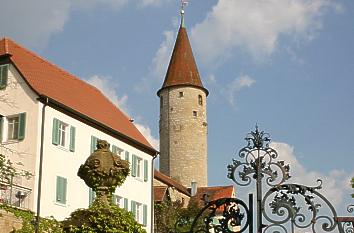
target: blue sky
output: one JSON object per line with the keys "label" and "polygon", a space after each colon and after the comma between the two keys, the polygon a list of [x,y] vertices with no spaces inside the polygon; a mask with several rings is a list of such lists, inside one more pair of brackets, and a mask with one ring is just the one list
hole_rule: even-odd
{"label": "blue sky", "polygon": [[[281,159],[290,161],[298,183],[309,182],[313,185],[318,177],[324,178],[325,193],[342,207],[350,192],[348,178],[354,175],[354,145],[353,140],[354,120],[354,1],[326,0],[191,0],[186,9],[186,25],[204,86],[209,90],[208,104],[209,146],[209,185],[231,184],[226,177],[226,167],[236,155],[237,151],[245,145],[244,136],[258,124],[260,128],[270,133]],[[2,6],[7,10],[0,15],[0,36],[8,36],[68,71],[100,88],[109,98],[133,118],[143,132],[155,145],[158,140],[159,101],[155,92],[161,87],[179,24],[179,0],[38,0],[26,1],[16,0],[8,1],[2,0]]]}

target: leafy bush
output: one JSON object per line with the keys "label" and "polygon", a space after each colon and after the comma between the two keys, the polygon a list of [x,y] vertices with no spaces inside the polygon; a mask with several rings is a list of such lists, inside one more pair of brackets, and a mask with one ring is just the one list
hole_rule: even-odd
{"label": "leafy bush", "polygon": [[[0,209],[2,209],[8,212],[12,213],[18,218],[22,220],[22,228],[18,230],[13,230],[12,233],[31,233],[35,232],[34,223],[35,218],[35,214],[32,212],[28,210],[24,210],[13,207],[6,205],[0,205]],[[58,221],[51,217],[49,218],[42,218],[40,219],[39,232],[54,233],[63,233],[61,225]]]}
{"label": "leafy bush", "polygon": [[112,204],[108,205],[95,201],[90,208],[86,209],[79,209],[73,212],[69,218],[63,221],[63,228],[65,233],[146,233],[146,232],[139,223],[137,223],[131,213]]}

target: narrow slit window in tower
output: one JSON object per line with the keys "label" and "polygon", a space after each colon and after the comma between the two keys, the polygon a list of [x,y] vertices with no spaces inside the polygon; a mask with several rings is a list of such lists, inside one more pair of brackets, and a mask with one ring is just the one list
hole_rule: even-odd
{"label": "narrow slit window in tower", "polygon": [[201,107],[203,104],[203,99],[201,95],[198,95],[198,103]]}

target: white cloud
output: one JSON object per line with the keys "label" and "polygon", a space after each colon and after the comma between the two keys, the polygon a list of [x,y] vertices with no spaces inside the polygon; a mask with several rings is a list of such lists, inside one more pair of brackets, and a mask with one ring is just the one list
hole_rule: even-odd
{"label": "white cloud", "polygon": [[121,110],[126,114],[128,115],[128,108],[127,104],[128,98],[127,94],[122,95],[122,97],[119,97],[116,91],[118,87],[117,82],[115,82],[109,77],[94,75],[87,80],[88,83],[94,86],[98,89],[114,104]]}
{"label": "white cloud", "polygon": [[18,0],[13,0],[9,1],[4,1],[1,3],[2,11],[0,15],[0,37],[8,36],[28,47],[45,48],[50,38],[55,34],[63,31],[66,23],[69,21],[70,15],[73,10],[78,9],[91,10],[98,6],[104,7],[108,9],[117,10],[128,4],[134,3],[141,6],[158,5],[165,1],[159,0],[138,0],[134,1],[124,0],[32,0],[28,1]]}
{"label": "white cloud", "polygon": [[[115,81],[114,83],[112,79],[113,78],[94,75],[87,80],[88,83],[94,86],[100,90],[107,98],[121,110],[126,114],[129,115],[129,109],[127,104],[128,98],[128,94],[123,94],[121,98],[117,93],[118,85]],[[152,135],[150,127],[139,123],[134,123],[137,128],[149,142],[155,149],[159,149],[159,141]]]}
{"label": "white cloud", "polygon": [[319,192],[323,194],[336,208],[341,207],[342,203],[346,196],[350,195],[350,177],[354,177],[354,173],[350,174],[343,170],[333,170],[326,173],[319,172],[310,170],[303,164],[298,160],[294,151],[294,147],[290,146],[289,144],[278,142],[271,143],[271,147],[277,151],[279,156],[278,159],[283,160],[290,165],[290,174],[292,177],[288,182],[293,183],[303,184],[309,186],[317,186],[316,180],[320,178],[323,182],[323,188]]}
{"label": "white cloud", "polygon": [[140,5],[143,6],[151,6],[149,5],[153,6],[160,5],[162,2],[162,0],[140,0]]}
{"label": "white cloud", "polygon": [[167,71],[168,66],[172,52],[175,40],[175,32],[171,30],[171,31],[163,31],[164,39],[156,53],[154,58],[153,58],[151,70],[153,76],[159,78],[159,81],[163,79]]}
{"label": "white cloud", "polygon": [[[229,103],[232,105],[236,104],[235,103],[235,94],[245,87],[251,87],[255,82],[255,80],[254,80],[247,75],[242,75],[239,77],[234,79],[227,87],[222,90],[224,95]],[[213,80],[215,81],[215,77]]]}
{"label": "white cloud", "polygon": [[142,78],[134,87],[134,91],[138,93],[146,93],[151,91],[151,87],[153,83],[157,82],[160,86],[166,74],[173,48],[176,34],[173,30],[167,30],[163,32],[164,38],[159,47],[152,60],[148,75]]}
{"label": "white cloud", "polygon": [[137,123],[135,123],[135,125],[137,128],[144,136],[153,147],[157,150],[159,149],[159,140],[157,139],[152,135],[150,127]]}
{"label": "white cloud", "polygon": [[2,12],[0,15],[0,37],[9,36],[18,41],[25,44],[27,46],[32,46],[40,48],[45,47],[51,35],[63,31],[65,22],[69,19],[70,5],[70,1],[66,0],[59,1],[53,0],[34,0],[28,1],[13,0],[9,1],[3,1],[1,4]]}
{"label": "white cloud", "polygon": [[203,62],[210,63],[219,62],[229,56],[235,48],[242,48],[249,52],[257,59],[264,56],[269,56],[276,50],[279,40],[282,35],[290,35],[293,39],[310,40],[316,36],[322,26],[322,17],[326,9],[332,7],[336,9],[340,9],[340,5],[328,0],[263,0],[219,0],[203,21],[192,28],[191,36],[195,50],[196,50]]}

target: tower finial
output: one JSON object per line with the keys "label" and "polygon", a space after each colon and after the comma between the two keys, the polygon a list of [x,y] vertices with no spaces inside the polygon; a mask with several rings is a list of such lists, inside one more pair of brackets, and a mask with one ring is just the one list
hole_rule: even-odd
{"label": "tower finial", "polygon": [[180,10],[181,16],[181,27],[184,28],[185,28],[184,15],[185,11],[184,10],[185,6],[188,4],[188,0],[181,0],[181,12]]}

